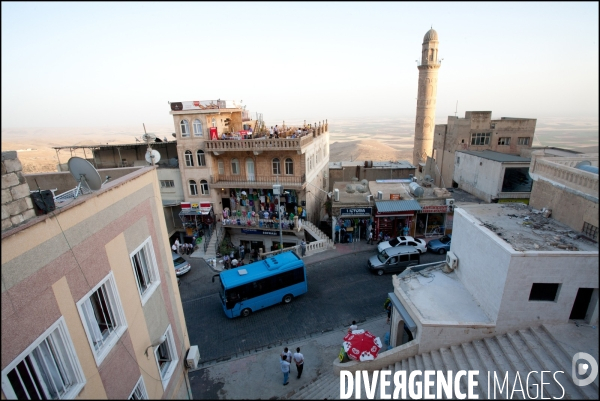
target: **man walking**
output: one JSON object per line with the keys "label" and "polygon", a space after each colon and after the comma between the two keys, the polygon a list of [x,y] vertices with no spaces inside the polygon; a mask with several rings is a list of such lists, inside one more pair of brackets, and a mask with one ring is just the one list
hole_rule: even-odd
{"label": "man walking", "polygon": [[300,380],[303,369],[304,359],[303,354],[300,353],[300,349],[298,346],[293,356],[293,359],[297,367],[297,374],[298,372],[297,378]]}
{"label": "man walking", "polygon": [[290,364],[286,359],[286,355],[281,354],[281,357],[280,364],[284,379],[283,382],[284,387],[285,385],[289,384],[288,380],[290,368]]}
{"label": "man walking", "polygon": [[243,244],[242,243],[239,247],[240,259],[243,260],[245,255],[245,248]]}
{"label": "man walking", "polygon": [[369,230],[368,235],[368,237],[367,244],[371,244],[372,246],[373,239],[373,235],[372,230]]}
{"label": "man walking", "polygon": [[303,239],[301,242],[301,256],[303,257],[305,256],[306,248],[306,241]]}

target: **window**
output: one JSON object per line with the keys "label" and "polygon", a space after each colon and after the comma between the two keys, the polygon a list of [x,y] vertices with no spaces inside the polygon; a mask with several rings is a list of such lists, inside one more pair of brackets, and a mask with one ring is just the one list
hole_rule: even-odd
{"label": "window", "polygon": [[557,295],[561,284],[539,283],[533,283],[532,286],[529,298],[529,301],[556,301]]}
{"label": "window", "polygon": [[206,180],[202,180],[200,181],[201,191],[202,195],[209,195],[209,188],[208,183]]}
{"label": "window", "polygon": [[205,155],[203,150],[198,150],[197,152],[197,156],[198,166],[205,166],[206,164],[205,159]]}
{"label": "window", "polygon": [[127,327],[121,303],[116,287],[112,271],[108,276],[77,303],[78,309],[85,328],[86,334],[97,364],[99,366],[110,350],[125,331]]}
{"label": "window", "polygon": [[456,164],[459,165],[460,163],[460,156],[458,156],[457,159]]}
{"label": "window", "polygon": [[280,164],[280,160],[277,158],[276,158],[272,160],[272,170],[274,175],[278,175],[281,174]]}
{"label": "window", "polygon": [[193,159],[192,152],[188,150],[186,150],[184,156],[185,154],[185,162],[187,167],[193,167]]}
{"label": "window", "polygon": [[498,145],[510,145],[510,137],[500,137],[498,141]]}
{"label": "window", "polygon": [[212,118],[211,123],[212,123],[212,127],[216,127],[216,119],[214,118]]}
{"label": "window", "polygon": [[293,175],[294,174],[293,169],[293,161],[291,158],[287,158],[285,161],[285,174],[289,175]]}
{"label": "window", "polygon": [[190,195],[194,196],[197,195],[198,195],[197,186],[196,182],[193,180],[189,180],[189,185]]}
{"label": "window", "polygon": [[188,137],[189,135],[189,123],[186,121],[188,120],[183,120],[180,122],[181,136],[184,137]]}
{"label": "window", "polygon": [[86,382],[63,316],[61,317],[2,371],[2,390],[7,399],[52,399],[75,398],[83,387]]}
{"label": "window", "polygon": [[518,140],[518,145],[529,145],[529,142],[530,138],[528,137],[519,137]]}
{"label": "window", "polygon": [[218,160],[217,164],[218,166],[218,172],[220,175],[224,175],[224,164],[222,160]]}
{"label": "window", "polygon": [[140,377],[128,399],[131,400],[136,400],[149,399],[142,376],[140,376]]}
{"label": "window", "polygon": [[471,134],[471,145],[489,145],[490,141],[491,133],[475,133]]}
{"label": "window", "polygon": [[161,189],[162,188],[173,188],[174,186],[174,181],[172,180],[160,180]]}
{"label": "window", "polygon": [[203,136],[202,128],[202,124],[199,119],[195,119],[193,123],[194,136],[198,136],[199,137]]}
{"label": "window", "polygon": [[584,222],[582,232],[585,236],[593,240],[597,241],[598,239],[598,227],[586,222]]}
{"label": "window", "polygon": [[177,366],[178,358],[172,331],[170,324],[165,333],[166,337],[165,341],[155,348],[155,356],[158,366],[163,386],[163,389],[167,387],[169,380]]}
{"label": "window", "polygon": [[240,174],[239,161],[236,159],[232,159],[231,164],[232,174],[236,175]]}
{"label": "window", "polygon": [[158,286],[160,283],[160,278],[152,244],[151,237],[148,237],[130,256],[140,295],[142,301],[142,305],[144,305],[150,296]]}

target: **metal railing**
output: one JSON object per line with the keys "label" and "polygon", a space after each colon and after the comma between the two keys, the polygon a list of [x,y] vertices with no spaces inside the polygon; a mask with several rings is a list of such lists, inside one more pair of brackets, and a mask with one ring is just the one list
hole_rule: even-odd
{"label": "metal railing", "polygon": [[207,249],[208,248],[211,237],[214,230],[213,227],[212,223],[211,225],[209,225],[207,229],[204,230],[204,234],[203,239],[204,243],[203,247],[205,254]]}
{"label": "metal railing", "polygon": [[224,229],[222,225],[217,229],[216,237],[215,250],[215,255],[217,255],[219,254],[219,250],[220,244],[222,240],[224,237]]}
{"label": "metal railing", "polygon": [[210,184],[234,184],[241,187],[262,186],[277,184],[277,183],[289,186],[289,185],[300,187],[306,182],[306,176],[304,173],[301,177],[295,176],[287,176],[283,175],[277,176],[273,175],[269,176],[261,176],[223,175],[217,175],[210,176]]}

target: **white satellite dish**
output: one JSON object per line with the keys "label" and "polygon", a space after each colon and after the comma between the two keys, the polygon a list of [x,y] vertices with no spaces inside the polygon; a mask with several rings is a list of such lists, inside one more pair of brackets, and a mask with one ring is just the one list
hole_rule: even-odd
{"label": "white satellite dish", "polygon": [[157,164],[161,157],[159,151],[155,150],[148,150],[145,155],[145,160],[152,165]]}
{"label": "white satellite dish", "polygon": [[156,134],[146,133],[142,135],[142,141],[143,139],[146,143],[153,142],[156,138]]}
{"label": "white satellite dish", "polygon": [[98,172],[89,161],[78,157],[71,157],[68,162],[68,167],[71,174],[78,183],[78,185],[75,191],[74,198],[77,198],[83,183],[91,191],[99,190],[102,185],[102,181]]}

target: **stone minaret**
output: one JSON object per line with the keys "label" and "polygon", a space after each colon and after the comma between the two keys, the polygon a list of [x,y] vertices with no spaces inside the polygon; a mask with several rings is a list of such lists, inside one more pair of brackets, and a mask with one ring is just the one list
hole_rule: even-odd
{"label": "stone minaret", "polygon": [[413,165],[418,168],[419,162],[424,162],[428,156],[432,156],[435,119],[438,73],[441,64],[438,60],[438,33],[431,28],[424,37],[422,47],[422,55],[420,64],[418,67],[419,73],[417,106],[413,155]]}

